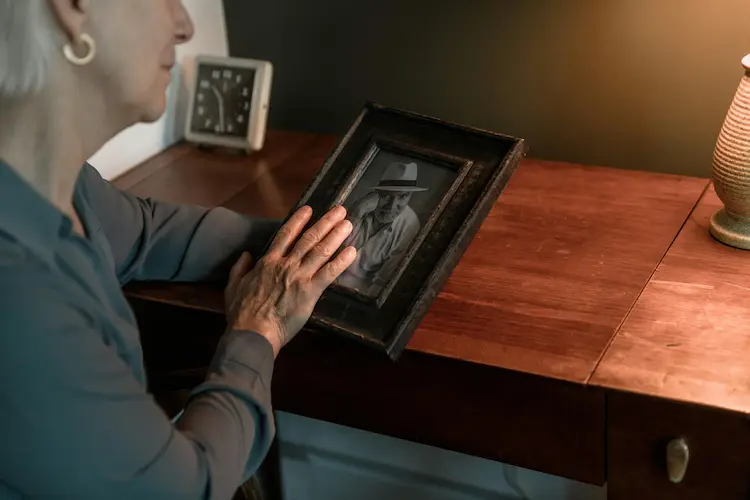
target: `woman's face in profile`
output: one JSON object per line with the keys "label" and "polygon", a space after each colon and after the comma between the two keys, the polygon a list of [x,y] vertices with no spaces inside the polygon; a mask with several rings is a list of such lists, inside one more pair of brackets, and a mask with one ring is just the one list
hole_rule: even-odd
{"label": "woman's face in profile", "polygon": [[122,113],[123,120],[129,122],[151,122],[160,118],[166,108],[166,92],[171,79],[171,70],[175,62],[175,45],[188,41],[194,35],[192,22],[181,0],[97,0],[90,3],[90,17],[84,21],[83,31],[89,33],[97,43],[97,54],[90,66],[94,83],[102,92],[108,110],[113,113]]}

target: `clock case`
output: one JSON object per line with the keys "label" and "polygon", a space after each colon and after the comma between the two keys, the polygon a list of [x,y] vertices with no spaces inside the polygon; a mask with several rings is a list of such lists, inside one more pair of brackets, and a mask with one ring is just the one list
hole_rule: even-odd
{"label": "clock case", "polygon": [[[189,82],[188,105],[184,131],[186,140],[190,142],[202,145],[223,147],[248,151],[257,151],[262,149],[265,139],[271,89],[273,78],[273,65],[269,61],[221,56],[199,55],[194,58],[194,70]],[[248,126],[247,135],[243,137],[234,137],[211,133],[193,131],[193,119],[199,81],[202,65],[218,66],[224,69],[251,69],[255,70],[250,110],[248,117]]]}

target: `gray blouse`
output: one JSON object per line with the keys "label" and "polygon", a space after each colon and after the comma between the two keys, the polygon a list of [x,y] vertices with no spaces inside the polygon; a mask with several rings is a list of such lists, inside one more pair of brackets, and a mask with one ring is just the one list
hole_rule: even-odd
{"label": "gray blouse", "polygon": [[179,420],[173,424],[147,392],[142,351],[135,317],[122,292],[122,285],[131,280],[197,281],[224,277],[243,249],[254,255],[279,226],[277,221],[250,218],[224,209],[176,205],[132,196],[113,187],[88,163],[81,170],[74,193],[74,205],[85,229],[85,238],[72,231],[72,222],[10,168],[0,162],[0,498],[153,499],[230,499],[236,488],[253,474],[265,456],[275,433],[270,391],[274,359],[270,343],[253,331],[230,331],[222,337],[205,382],[195,389]]}

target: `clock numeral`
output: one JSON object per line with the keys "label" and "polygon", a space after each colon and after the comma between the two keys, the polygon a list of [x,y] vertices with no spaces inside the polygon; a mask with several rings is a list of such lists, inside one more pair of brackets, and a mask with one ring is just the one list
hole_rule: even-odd
{"label": "clock numeral", "polygon": [[232,133],[234,129],[233,130],[233,126],[232,124],[228,124],[227,129],[228,132]]}
{"label": "clock numeral", "polygon": [[246,101],[245,101],[243,105],[243,109],[246,111],[248,111],[250,108],[250,102]]}
{"label": "clock numeral", "polygon": [[236,77],[236,83],[240,83],[242,79],[242,76],[238,74]]}
{"label": "clock numeral", "polygon": [[231,79],[232,75],[232,71],[230,70],[224,70],[223,74],[224,78]]}
{"label": "clock numeral", "polygon": [[220,125],[217,124],[214,129],[214,130],[216,133],[220,133],[221,132],[221,128]]}
{"label": "clock numeral", "polygon": [[248,87],[243,87],[242,92],[242,96],[247,97],[249,95],[249,91]]}
{"label": "clock numeral", "polygon": [[205,98],[205,97],[202,93],[198,93],[197,96],[198,103],[199,102],[203,102]]}
{"label": "clock numeral", "polygon": [[205,110],[202,105],[197,108],[197,112],[199,116],[203,116],[205,112]]}
{"label": "clock numeral", "polygon": [[220,71],[216,70],[215,69],[212,73],[212,77],[215,79],[219,79],[221,75]]}
{"label": "clock numeral", "polygon": [[210,82],[206,80],[201,80],[200,84],[200,88],[206,89],[210,88]]}
{"label": "clock numeral", "polygon": [[240,114],[237,118],[237,122],[241,124],[244,123],[244,117],[241,115]]}

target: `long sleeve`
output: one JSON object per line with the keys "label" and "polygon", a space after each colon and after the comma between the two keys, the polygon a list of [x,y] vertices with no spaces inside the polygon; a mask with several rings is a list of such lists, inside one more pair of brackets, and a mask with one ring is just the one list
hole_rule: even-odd
{"label": "long sleeve", "polygon": [[115,260],[116,272],[121,284],[133,280],[199,281],[223,279],[242,251],[247,250],[256,258],[279,227],[280,221],[252,217],[236,213],[221,207],[209,208],[192,205],[173,204],[135,196],[118,189],[106,180],[89,164],[85,164],[81,171],[79,182],[84,196],[108,240]]}
{"label": "long sleeve", "polygon": [[65,293],[59,281],[21,269],[0,271],[0,385],[2,448],[0,455],[0,495],[5,485],[24,497],[94,499],[229,500],[243,479],[256,470],[269,448],[274,432],[270,401],[270,383],[273,366],[273,354],[269,342],[252,332],[236,331],[225,335],[210,367],[207,382],[196,388],[176,426],[171,423],[134,375],[133,367],[125,361],[134,353],[122,352],[116,336],[136,336],[136,329],[103,324],[79,294]]}

